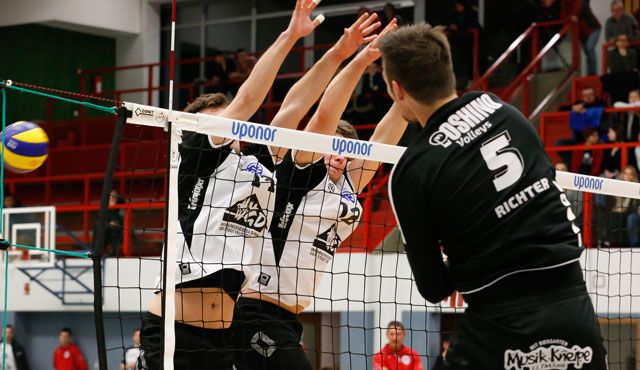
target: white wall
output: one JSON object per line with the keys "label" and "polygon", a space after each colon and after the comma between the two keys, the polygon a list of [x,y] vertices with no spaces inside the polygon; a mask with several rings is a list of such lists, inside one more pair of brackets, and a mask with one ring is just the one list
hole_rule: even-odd
{"label": "white wall", "polygon": [[[116,66],[155,63],[162,60],[168,60],[168,55],[160,56],[160,5],[146,0],[130,0],[139,4],[139,17],[140,31],[134,34],[126,35],[119,35],[116,39]],[[145,68],[116,72],[116,89],[120,90],[144,87],[148,86],[148,70]],[[147,92],[123,95],[122,99],[128,101],[148,104]],[[160,68],[154,68],[152,86],[158,86],[160,79]],[[155,92],[151,104],[155,106],[159,105],[158,97],[159,93]]]}
{"label": "white wall", "polygon": [[0,27],[34,23],[42,23],[105,36],[112,36],[124,34],[137,34],[141,32],[140,14],[141,0],[32,0],[10,1],[0,1]]}

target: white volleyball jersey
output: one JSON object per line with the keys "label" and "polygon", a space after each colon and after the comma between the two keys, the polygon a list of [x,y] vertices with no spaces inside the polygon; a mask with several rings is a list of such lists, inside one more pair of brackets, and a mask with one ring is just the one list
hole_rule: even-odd
{"label": "white volleyball jersey", "polygon": [[272,243],[265,246],[264,250],[251,261],[257,265],[253,269],[253,274],[246,288],[269,296],[287,305],[308,307],[324,276],[328,275],[335,251],[357,226],[362,210],[352,186],[344,175],[335,183],[330,180],[325,166],[322,160],[303,168],[298,167],[293,161],[289,153],[286,157],[276,168],[275,173],[277,179],[275,211],[270,228]]}
{"label": "white volleyball jersey", "polygon": [[[238,293],[244,280],[250,276],[249,263],[253,250],[262,250],[264,244],[272,242],[268,236],[268,227],[272,218],[275,199],[275,180],[272,172],[253,155],[237,154],[230,149],[230,141],[220,146],[213,145],[207,135],[191,134],[181,142],[178,188],[179,214],[178,234],[176,238],[178,249],[176,262],[178,266],[175,282],[178,287],[223,287],[228,293]],[[222,271],[228,274],[215,274]]]}

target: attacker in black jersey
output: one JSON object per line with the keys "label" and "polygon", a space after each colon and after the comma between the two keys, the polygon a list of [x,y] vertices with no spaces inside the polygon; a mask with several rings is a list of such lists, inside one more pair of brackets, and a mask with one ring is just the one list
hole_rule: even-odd
{"label": "attacker in black jersey", "polygon": [[[575,219],[565,194],[555,180],[555,171],[533,127],[520,112],[490,93],[473,92],[457,98],[448,42],[440,29],[421,24],[403,28],[380,39],[385,79],[391,95],[407,120],[419,122],[424,128],[396,165],[391,176],[389,190],[418,290],[430,302],[437,303],[457,290],[462,293],[469,306],[452,339],[445,364],[447,369],[606,369],[606,355],[592,303],[587,293],[579,261],[582,248],[580,229],[572,223]],[[448,261],[443,261],[441,245]]]}

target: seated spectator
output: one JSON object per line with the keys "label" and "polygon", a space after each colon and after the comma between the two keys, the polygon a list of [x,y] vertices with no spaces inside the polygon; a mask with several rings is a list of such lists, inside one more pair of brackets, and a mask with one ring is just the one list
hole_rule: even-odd
{"label": "seated spectator", "polygon": [[[628,241],[630,247],[640,247],[640,209],[638,206],[638,200],[627,198],[623,198],[620,202],[620,207],[627,206],[627,216],[626,221]],[[625,181],[638,182],[638,177],[637,170],[632,166],[627,166],[620,179]]]}
{"label": "seated spectator", "polygon": [[621,34],[615,37],[615,48],[608,51],[607,63],[608,71],[611,73],[619,73],[632,72],[637,70],[637,54],[636,50],[629,48],[629,41],[627,35]]}
{"label": "seated spectator", "polygon": [[214,50],[211,56],[215,59],[210,63],[206,63],[206,76],[208,76],[208,82],[215,84],[212,86],[205,87],[205,93],[221,93],[226,94],[228,90],[228,86],[229,74],[233,69],[232,63],[230,63],[222,52],[218,50]]}
{"label": "seated spectator", "polygon": [[[602,120],[602,110],[593,111],[592,108],[602,108],[606,107],[606,102],[598,97],[596,95],[595,89],[591,87],[582,88],[580,100],[564,105],[559,108],[560,111],[570,111],[570,116],[569,123],[573,133],[573,137],[557,141],[556,145],[560,146],[567,145],[574,145],[583,141],[582,131],[587,127],[599,127]],[[569,152],[558,152],[564,163],[571,163],[571,156]]]}
{"label": "seated spectator", "polygon": [[369,124],[379,122],[391,105],[392,101],[388,95],[385,81],[382,75],[382,68],[378,63],[373,63],[367,67],[361,79],[351,113],[351,118],[355,124]]}
{"label": "seated spectator", "polygon": [[592,87],[584,87],[581,92],[581,98],[573,103],[563,105],[558,109],[561,111],[572,111],[581,113],[586,109],[596,107],[606,107],[607,103],[602,99],[596,95],[596,90]]}
{"label": "seated spectator", "polygon": [[[624,137],[623,140],[627,142],[633,142],[637,141],[638,135],[640,132],[640,110],[638,111],[634,111],[619,113],[615,116],[614,122],[620,124],[623,128],[622,133]],[[628,93],[628,102],[618,102],[614,103],[614,108],[627,108],[636,106],[640,108],[640,89],[634,89]]]}
{"label": "seated spectator", "polygon": [[431,370],[444,370],[445,368],[445,364],[447,352],[450,344],[450,340],[448,339],[443,339],[441,345],[440,355],[439,355],[434,364]]}
{"label": "seated spectator", "polygon": [[[604,154],[604,149],[588,149],[575,150],[572,154],[571,161],[572,164],[571,171],[577,173],[594,176],[599,176],[602,171],[602,165]],[[599,140],[599,136],[596,128],[590,127],[583,130],[583,135],[585,139],[583,145],[588,147],[597,144]]]}
{"label": "seated spectator", "polygon": [[229,78],[234,79],[245,80],[249,75],[253,69],[257,61],[254,57],[249,55],[245,49],[238,49],[234,54],[235,67],[235,71],[229,73]]}
{"label": "seated spectator", "polygon": [[605,40],[609,45],[613,45],[618,35],[626,35],[629,40],[637,39],[638,35],[638,24],[635,18],[625,12],[623,0],[615,0],[611,2],[611,16],[606,20],[605,27]]}
{"label": "seated spectator", "polygon": [[[608,178],[616,178],[620,174],[621,158],[621,151],[626,149],[617,147],[609,149],[605,149],[603,161],[602,165],[603,169],[602,176]],[[623,143],[623,136],[621,133],[621,128],[618,126],[613,126],[608,129],[607,135],[609,143]]]}

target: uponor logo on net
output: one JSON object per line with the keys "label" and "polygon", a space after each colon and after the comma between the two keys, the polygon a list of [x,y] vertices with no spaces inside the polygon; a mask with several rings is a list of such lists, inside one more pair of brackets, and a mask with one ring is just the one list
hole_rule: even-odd
{"label": "uponor logo on net", "polygon": [[332,148],[335,153],[336,151],[338,155],[353,155],[370,156],[373,145],[372,143],[361,142],[357,141],[348,140],[340,138],[332,138]]}
{"label": "uponor logo on net", "polygon": [[573,185],[579,190],[583,189],[596,190],[602,190],[604,181],[603,179],[594,178],[576,175],[573,180]]}
{"label": "uponor logo on net", "polygon": [[271,142],[275,141],[276,135],[278,128],[272,128],[267,126],[251,124],[239,121],[232,121],[232,134],[238,137],[239,140],[248,139],[253,139]]}

